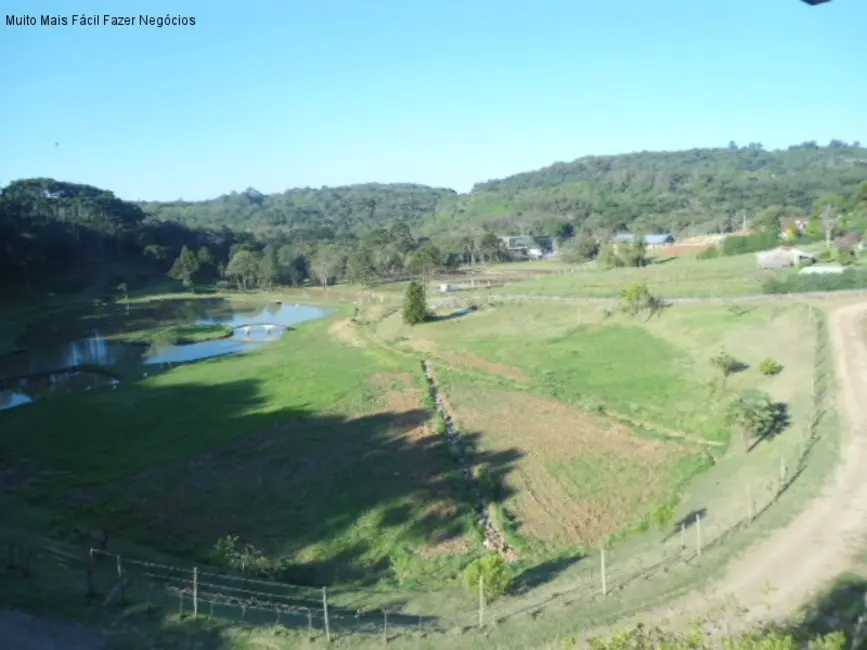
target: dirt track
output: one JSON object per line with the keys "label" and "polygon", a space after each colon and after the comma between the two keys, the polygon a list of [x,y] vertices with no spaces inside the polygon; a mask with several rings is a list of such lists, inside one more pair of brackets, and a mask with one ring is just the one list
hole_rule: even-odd
{"label": "dirt track", "polygon": [[867,538],[867,480],[863,469],[867,464],[867,361],[867,343],[862,323],[867,313],[867,302],[835,309],[829,315],[829,328],[840,390],[839,407],[846,421],[840,452],[841,462],[833,479],[815,499],[790,523],[748,550],[745,555],[730,566],[725,577],[705,590],[707,598],[689,597],[668,607],[663,617],[672,619],[701,614],[729,599],[745,610],[734,617],[729,628],[733,630],[759,620],[779,620],[791,616],[815,594],[848,569]]}
{"label": "dirt track", "polygon": [[[846,422],[840,453],[841,463],[833,479],[796,519],[747,551],[744,557],[732,564],[724,577],[704,591],[710,597],[702,598],[695,594],[641,619],[646,621],[657,619],[679,620],[704,613],[731,598],[746,611],[733,617],[729,629],[734,630],[760,619],[780,619],[791,615],[812,596],[849,567],[867,536],[867,480],[862,469],[867,465],[867,403],[858,400],[867,394],[867,343],[862,325],[867,311],[867,302],[838,308],[829,314],[829,327],[841,393],[839,406]],[[0,612],[0,648],[23,650],[99,650],[107,639],[102,632],[67,623],[34,618],[15,612]]]}

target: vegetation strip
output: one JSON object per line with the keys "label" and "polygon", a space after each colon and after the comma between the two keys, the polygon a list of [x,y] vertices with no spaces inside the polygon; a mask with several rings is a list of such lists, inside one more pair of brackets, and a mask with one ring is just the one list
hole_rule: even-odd
{"label": "vegetation strip", "polygon": [[438,388],[431,364],[428,360],[423,360],[422,367],[438,414],[442,417],[445,427],[445,432],[451,452],[461,465],[473,503],[478,515],[477,521],[483,533],[485,547],[496,552],[509,562],[517,560],[517,553],[508,545],[503,534],[495,526],[489,512],[489,507],[485,500],[482,490],[473,474],[472,466],[464,453],[459,434],[454,423],[453,418],[446,407]]}

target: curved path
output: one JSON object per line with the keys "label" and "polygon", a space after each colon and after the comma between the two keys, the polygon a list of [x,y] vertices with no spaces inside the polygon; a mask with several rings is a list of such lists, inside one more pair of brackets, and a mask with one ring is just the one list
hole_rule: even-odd
{"label": "curved path", "polygon": [[784,619],[791,616],[813,596],[850,568],[867,538],[867,476],[863,470],[867,465],[867,334],[865,327],[867,302],[836,309],[829,313],[829,328],[840,390],[839,407],[845,421],[840,450],[840,463],[833,478],[795,519],[746,551],[742,557],[731,564],[722,578],[701,591],[710,596],[701,599],[694,593],[640,619],[673,621],[707,613],[715,607],[733,603],[741,610],[732,616],[721,615],[730,630],[742,629],[756,622]]}

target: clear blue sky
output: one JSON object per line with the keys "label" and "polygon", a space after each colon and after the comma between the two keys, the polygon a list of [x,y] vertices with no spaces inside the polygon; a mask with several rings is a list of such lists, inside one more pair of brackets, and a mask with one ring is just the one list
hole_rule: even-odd
{"label": "clear blue sky", "polygon": [[825,143],[832,138],[867,143],[867,0],[838,0],[813,8],[798,0],[181,0],[5,0],[3,11],[69,15],[73,12],[196,16],[196,27],[8,27],[0,23],[0,69],[2,73],[0,185],[21,177],[46,176],[104,187],[127,199],[201,199],[252,186],[263,192],[363,182],[416,182],[467,191],[474,183],[585,155],[761,142],[770,149],[812,139]]}

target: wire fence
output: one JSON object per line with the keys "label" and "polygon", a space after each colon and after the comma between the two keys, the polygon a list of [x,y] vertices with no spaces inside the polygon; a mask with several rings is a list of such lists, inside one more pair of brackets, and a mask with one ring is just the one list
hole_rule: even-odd
{"label": "wire fence", "polygon": [[[407,605],[416,595],[400,589],[351,587],[331,588],[294,585],[205,567],[171,565],[142,560],[96,548],[80,552],[54,545],[31,545],[8,542],[7,570],[17,570],[26,575],[80,575],[83,592],[92,599],[100,599],[106,606],[136,604],[175,613],[182,618],[204,618],[238,622],[248,625],[280,626],[304,632],[311,639],[330,639],[360,634],[381,636],[385,642],[400,635],[428,635],[484,626],[524,614],[535,614],[550,606],[597,602],[614,594],[620,595],[633,585],[678,572],[692,572],[707,552],[724,544],[733,534],[758,520],[800,476],[820,435],[820,424],[829,402],[832,366],[825,315],[813,306],[805,306],[814,330],[814,366],[812,374],[810,415],[795,445],[789,445],[789,453],[747,485],[742,505],[713,518],[699,508],[674,524],[661,543],[641,552],[622,546],[600,550],[583,558],[575,571],[542,577],[542,585],[487,603],[482,583],[477,595],[456,590],[439,600],[450,601],[450,613],[438,612],[439,606],[429,605],[423,614],[417,613],[418,605]],[[659,592],[667,588],[664,582],[659,582]]]}

